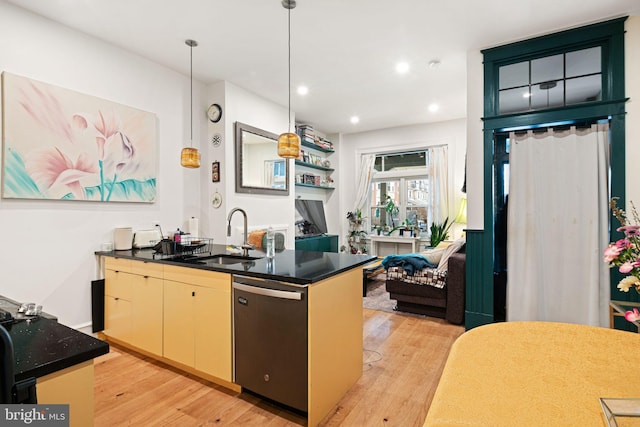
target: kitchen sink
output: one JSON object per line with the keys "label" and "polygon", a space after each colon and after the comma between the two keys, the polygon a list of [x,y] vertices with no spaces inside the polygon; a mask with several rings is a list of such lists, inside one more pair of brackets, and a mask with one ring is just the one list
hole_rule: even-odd
{"label": "kitchen sink", "polygon": [[224,265],[242,263],[246,262],[250,262],[254,260],[261,258],[259,257],[254,257],[237,255],[223,254],[217,254],[208,256],[200,257],[189,258],[173,259],[176,261],[190,264],[203,265]]}
{"label": "kitchen sink", "polygon": [[218,255],[214,255],[209,257],[205,257],[206,263],[209,264],[232,264],[245,262],[249,262],[260,258],[258,257],[254,257],[246,256],[248,257],[237,255],[220,254]]}

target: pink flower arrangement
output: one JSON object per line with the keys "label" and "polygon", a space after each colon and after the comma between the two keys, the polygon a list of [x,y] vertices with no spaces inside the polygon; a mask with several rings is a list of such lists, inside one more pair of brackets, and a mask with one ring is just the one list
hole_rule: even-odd
{"label": "pink flower arrangement", "polygon": [[[604,262],[608,263],[611,267],[618,267],[619,273],[629,274],[618,283],[617,288],[624,292],[629,292],[629,288],[633,288],[640,294],[640,219],[633,203],[631,201],[633,224],[630,222],[625,211],[617,207],[616,203],[618,198],[612,198],[610,204],[612,212],[621,225],[616,231],[624,233],[624,238],[618,240],[607,247],[604,252]],[[640,313],[637,308],[632,311],[626,311],[625,318],[629,321],[633,321],[640,320]]]}

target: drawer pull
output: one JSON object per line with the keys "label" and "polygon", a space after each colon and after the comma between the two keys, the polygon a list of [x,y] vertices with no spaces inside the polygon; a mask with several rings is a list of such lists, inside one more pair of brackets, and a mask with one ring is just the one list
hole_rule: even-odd
{"label": "drawer pull", "polygon": [[149,277],[150,276],[146,275],[142,277],[146,278],[144,279],[148,279]]}
{"label": "drawer pull", "polygon": [[195,294],[195,291],[192,291],[192,295],[194,298]]}

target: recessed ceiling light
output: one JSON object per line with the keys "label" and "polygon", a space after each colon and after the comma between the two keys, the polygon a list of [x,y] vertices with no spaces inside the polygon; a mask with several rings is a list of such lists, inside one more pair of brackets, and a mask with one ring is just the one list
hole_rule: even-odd
{"label": "recessed ceiling light", "polygon": [[297,91],[298,94],[300,95],[304,95],[308,94],[309,90],[308,87],[304,86],[298,86]]}
{"label": "recessed ceiling light", "polygon": [[523,98],[527,98],[531,97],[531,93],[530,92],[526,92],[522,94]]}
{"label": "recessed ceiling light", "polygon": [[396,71],[401,74],[407,73],[409,69],[409,64],[406,62],[401,62],[396,65]]}
{"label": "recessed ceiling light", "polygon": [[428,106],[428,110],[433,113],[433,112],[437,112],[439,109],[439,105],[434,103],[433,103]]}
{"label": "recessed ceiling light", "polygon": [[353,124],[355,124],[359,123],[359,117],[357,116],[353,116],[350,118],[350,122]]}

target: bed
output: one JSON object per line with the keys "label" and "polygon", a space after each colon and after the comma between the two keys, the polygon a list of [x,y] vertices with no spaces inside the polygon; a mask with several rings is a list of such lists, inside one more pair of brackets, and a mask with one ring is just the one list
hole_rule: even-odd
{"label": "bed", "polygon": [[424,427],[469,426],[595,426],[602,427],[607,426],[599,398],[640,398],[640,370],[635,362],[637,350],[640,346],[640,334],[600,327],[552,322],[503,322],[481,326],[466,332],[454,342],[426,418]]}

